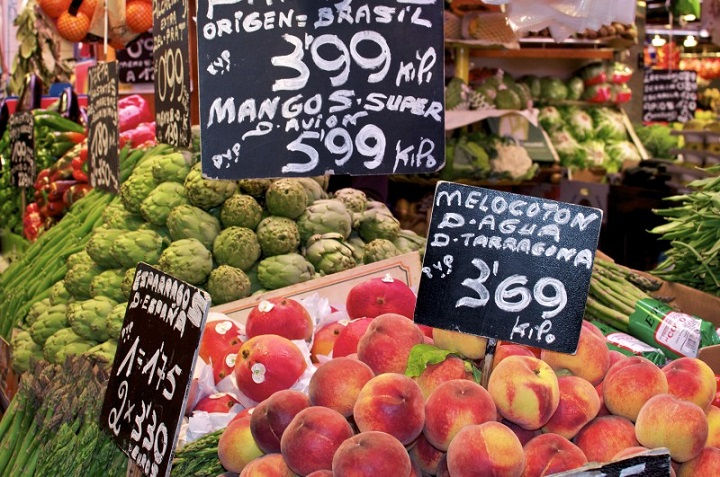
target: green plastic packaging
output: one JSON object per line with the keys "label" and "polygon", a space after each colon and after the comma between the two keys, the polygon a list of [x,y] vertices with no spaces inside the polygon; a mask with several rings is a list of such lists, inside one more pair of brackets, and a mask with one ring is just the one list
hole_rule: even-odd
{"label": "green plastic packaging", "polygon": [[628,334],[618,330],[598,320],[594,320],[590,322],[597,326],[606,338],[606,344],[609,349],[617,351],[627,356],[640,356],[649,360],[658,366],[662,367],[668,361],[662,350],[653,347]]}

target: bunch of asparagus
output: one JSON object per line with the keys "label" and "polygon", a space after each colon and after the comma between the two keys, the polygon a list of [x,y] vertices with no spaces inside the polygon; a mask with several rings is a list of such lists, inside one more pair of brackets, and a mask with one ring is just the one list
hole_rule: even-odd
{"label": "bunch of asparagus", "polygon": [[201,477],[216,476],[225,472],[218,459],[218,443],[224,429],[206,435],[199,439],[185,446],[176,453],[171,470],[171,477]]}

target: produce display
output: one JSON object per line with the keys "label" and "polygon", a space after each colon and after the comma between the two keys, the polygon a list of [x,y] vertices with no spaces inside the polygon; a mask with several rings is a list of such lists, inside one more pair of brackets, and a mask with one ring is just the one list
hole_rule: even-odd
{"label": "produce display", "polygon": [[676,156],[672,150],[679,148],[680,143],[680,136],[672,135],[671,133],[673,129],[670,126],[658,124],[645,126],[640,124],[635,124],[634,127],[638,137],[652,158],[675,160]]}
{"label": "produce display", "polygon": [[447,111],[496,109],[501,110],[522,110],[532,108],[532,101],[534,96],[528,85],[522,82],[516,82],[513,77],[501,70],[488,70],[482,72],[469,86],[461,79],[456,77],[452,78],[446,87],[445,93],[446,101],[446,107]]}

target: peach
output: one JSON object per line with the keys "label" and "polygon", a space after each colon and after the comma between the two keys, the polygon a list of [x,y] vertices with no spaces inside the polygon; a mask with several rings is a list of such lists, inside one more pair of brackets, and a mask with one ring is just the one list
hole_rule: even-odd
{"label": "peach", "polygon": [[516,355],[519,356],[526,356],[535,357],[535,356],[529,347],[521,345],[511,344],[504,344],[497,346],[492,365],[492,370],[494,370],[499,363],[507,357]]}
{"label": "peach", "polygon": [[438,469],[438,465],[440,461],[445,454],[444,452],[432,446],[422,433],[409,450],[411,460],[423,473],[428,474],[435,475]]}
{"label": "peach", "polygon": [[371,318],[361,318],[349,322],[340,333],[334,343],[332,354],[334,358],[347,356],[357,352],[358,343],[365,333],[373,319]]}
{"label": "peach", "polygon": [[311,355],[314,362],[317,362],[317,355],[328,356],[332,352],[335,342],[343,329],[346,327],[342,322],[334,322],[328,324],[316,332],[313,341],[313,345],[311,349]]}
{"label": "peach", "polygon": [[483,475],[506,476],[520,476],[524,467],[525,461],[523,449],[518,439],[512,431],[502,424],[492,421],[477,425],[466,426],[459,432],[450,444],[447,454],[447,462],[449,473],[452,477],[473,477]]}
{"label": "peach", "polygon": [[558,407],[560,397],[557,377],[551,368],[544,362],[534,357],[522,356],[509,356],[501,362],[490,376],[488,384],[488,390],[494,401],[500,414],[506,419],[528,430],[538,429],[546,424]]}
{"label": "peach", "polygon": [[574,355],[545,350],[542,351],[541,358],[557,371],[563,371],[585,379],[594,385],[600,384],[610,365],[610,356],[604,337],[598,328],[587,321],[583,321],[577,351]]}
{"label": "peach", "polygon": [[444,454],[438,463],[438,467],[436,475],[436,477],[450,477],[449,471],[447,465],[447,456],[448,455]]}
{"label": "peach", "polygon": [[678,477],[715,476],[720,472],[720,449],[713,447],[705,447],[697,457],[681,465],[678,473]]}
{"label": "peach", "polygon": [[610,415],[610,413],[607,409],[604,403],[603,392],[603,384],[602,382],[596,386],[595,385],[595,389],[598,395],[600,404],[600,408],[597,417],[608,415]]}
{"label": "peach", "polygon": [[221,464],[227,471],[239,473],[253,460],[263,455],[263,453],[258,447],[250,431],[250,416],[246,416],[230,423],[223,432],[218,443],[218,457]]}
{"label": "peach", "polygon": [[347,417],[352,415],[355,402],[360,391],[367,382],[374,377],[374,373],[364,362],[345,357],[331,360],[320,366],[311,378],[309,386],[309,396],[313,405],[327,407],[334,410]]}
{"label": "peach", "polygon": [[261,335],[252,338],[243,344],[238,353],[235,365],[235,372],[238,388],[247,396],[255,401],[259,402],[269,397],[275,392],[292,387],[306,369],[306,361],[298,347],[286,338],[276,335]]}
{"label": "peach", "polygon": [[307,477],[333,477],[333,473],[329,470],[323,469],[324,470],[319,470],[311,473],[306,476]]}
{"label": "peach", "polygon": [[415,440],[422,431],[425,419],[425,410],[424,401],[420,389],[412,379],[400,374],[382,374],[368,381],[360,392],[354,407],[354,420],[360,432],[373,431],[380,431],[385,432],[396,438],[404,445],[409,444]]}
{"label": "peach", "polygon": [[720,408],[711,405],[706,412],[706,415],[708,423],[708,436],[706,442],[706,447],[715,447],[720,448]]}
{"label": "peach", "polygon": [[580,430],[584,426],[597,416],[600,409],[600,400],[597,392],[591,383],[582,378],[574,376],[564,376],[558,378],[560,397],[558,408],[543,428],[544,432],[559,434],[567,439],[572,439]]}
{"label": "peach", "polygon": [[452,380],[442,384],[430,395],[425,405],[425,425],[423,434],[432,445],[442,451],[447,451],[449,444],[460,430],[466,426],[497,420],[497,414],[496,407],[489,393],[481,386],[470,380]]}
{"label": "peach", "polygon": [[417,326],[409,319],[401,315],[389,313],[374,318],[363,337],[359,341],[357,351],[359,359],[369,365],[375,374],[387,373],[404,373],[407,367],[408,357],[413,346],[423,343],[424,336]]}
{"label": "peach", "polygon": [[695,358],[683,357],[670,362],[662,370],[667,379],[668,385],[668,392],[678,398],[690,401],[705,409],[709,406],[715,397],[716,389],[715,375],[712,370],[707,364],[700,360]]}
{"label": "peach", "polygon": [[642,446],[636,446],[632,447],[629,447],[622,450],[612,457],[612,461],[622,460],[636,455],[647,451],[648,449]]}
{"label": "peach", "polygon": [[664,447],[669,448],[672,459],[681,463],[688,461],[696,457],[702,450],[705,445],[708,434],[708,423],[704,411],[697,405],[688,401],[682,400],[670,394],[662,394],[651,397],[638,413],[635,429],[637,440],[644,446],[649,448]]}
{"label": "peach", "polygon": [[251,338],[262,335],[271,334],[282,336],[290,340],[310,340],[313,334],[314,323],[306,309],[296,300],[289,298],[272,298],[260,302],[256,307],[252,309],[247,318],[246,327],[247,336]]}
{"label": "peach", "polygon": [[422,471],[421,470],[419,466],[412,462],[412,459],[411,462],[411,470],[409,474],[408,473],[408,477],[423,477]]}
{"label": "peach", "polygon": [[616,350],[611,350],[609,351],[610,361],[610,367],[611,367],[616,363],[619,361],[622,361],[628,358],[628,356]]}
{"label": "peach", "polygon": [[415,379],[423,393],[424,398],[427,399],[434,390],[441,384],[448,381],[456,379],[473,379],[472,371],[468,370],[469,364],[456,356],[450,355],[442,362],[435,364],[431,364],[427,366],[420,376]]}
{"label": "peach", "polygon": [[433,328],[433,335],[434,345],[438,347],[455,353],[472,360],[480,359],[484,357],[487,343],[487,339],[470,334],[447,330]]}
{"label": "peach", "polygon": [[406,450],[399,441],[387,433],[376,431],[369,431],[355,435],[341,444],[332,460],[333,477],[343,477],[348,476],[357,477],[408,476],[412,471],[412,464]]}
{"label": "peach", "polygon": [[525,460],[525,466],[522,475],[524,477],[540,477],[578,468],[587,463],[587,458],[581,449],[562,436],[552,433],[538,435],[530,441],[524,446]]}
{"label": "peach", "polygon": [[240,474],[240,477],[294,477],[295,475],[287,466],[281,454],[269,454],[254,460],[247,465]]}
{"label": "peach", "polygon": [[504,419],[500,422],[505,425],[513,431],[516,435],[523,446],[533,438],[540,434],[540,430],[527,430],[507,420]]}
{"label": "peach", "polygon": [[668,392],[668,384],[664,373],[654,364],[645,358],[638,356],[633,356],[617,363],[609,370],[603,383],[603,395],[604,403],[610,413],[635,421],[640,410],[651,397]]}
{"label": "peach", "polygon": [[576,445],[584,452],[588,460],[592,462],[608,462],[619,452],[625,448],[638,446],[639,444],[635,436],[635,429],[632,422],[624,417],[616,416],[604,416],[595,419],[583,428],[577,435],[574,440]]}
{"label": "peach", "polygon": [[280,440],[285,430],[297,413],[310,406],[310,402],[307,396],[299,391],[283,390],[274,394],[262,402],[256,407],[251,416],[251,432],[260,449],[267,453],[280,452]]}
{"label": "peach", "polygon": [[305,475],[318,470],[331,470],[333,456],[343,442],[353,436],[353,430],[343,416],[335,411],[324,407],[314,406],[302,410],[295,416],[286,429],[281,438],[281,452],[288,466],[297,474]]}
{"label": "peach", "polygon": [[346,300],[346,310],[351,319],[363,317],[374,318],[383,314],[391,313],[402,315],[409,319],[413,320],[416,301],[416,297],[412,290],[403,282],[388,275],[383,278],[374,278],[354,286],[348,293]]}

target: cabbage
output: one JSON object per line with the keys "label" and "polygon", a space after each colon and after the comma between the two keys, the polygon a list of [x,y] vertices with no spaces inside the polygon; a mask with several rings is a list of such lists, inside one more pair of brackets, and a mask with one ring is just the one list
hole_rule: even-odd
{"label": "cabbage", "polygon": [[584,90],[584,83],[582,79],[578,77],[573,77],[567,82],[568,92],[567,99],[572,100],[579,100],[583,94]]}
{"label": "cabbage", "polygon": [[573,165],[575,166],[584,167],[587,153],[584,149],[567,130],[561,129],[552,133],[551,137],[551,141],[557,152],[560,157],[562,165],[567,166]]}
{"label": "cabbage", "polygon": [[622,140],[626,140],[627,135],[625,126],[619,113],[613,111],[607,108],[597,108],[593,110],[593,117],[595,121],[595,135],[598,139],[602,139],[609,142],[614,140],[618,141]]}
{"label": "cabbage", "polygon": [[577,108],[572,108],[566,116],[566,121],[568,128],[571,133],[577,140],[582,141],[588,140],[593,138],[594,128],[592,117],[584,110]]}
{"label": "cabbage", "polygon": [[546,131],[551,132],[557,131],[563,127],[563,120],[561,115],[558,109],[552,106],[548,106],[541,109],[539,113],[539,120],[540,124]]}
{"label": "cabbage", "polygon": [[559,78],[541,78],[541,99],[553,101],[561,101],[566,99],[568,95],[568,88]]}
{"label": "cabbage", "polygon": [[586,152],[586,158],[588,166],[602,166],[606,165],[606,161],[608,157],[605,150],[605,145],[602,141],[596,140],[592,140],[584,143],[582,146]]}
{"label": "cabbage", "polygon": [[640,161],[641,158],[634,144],[628,141],[618,141],[606,145],[606,152],[613,161],[621,164],[625,161]]}

